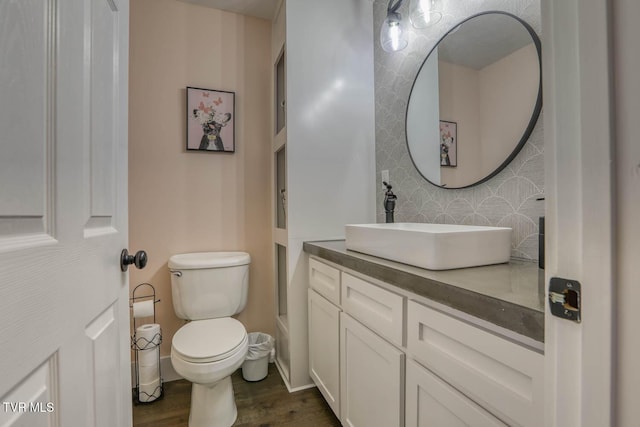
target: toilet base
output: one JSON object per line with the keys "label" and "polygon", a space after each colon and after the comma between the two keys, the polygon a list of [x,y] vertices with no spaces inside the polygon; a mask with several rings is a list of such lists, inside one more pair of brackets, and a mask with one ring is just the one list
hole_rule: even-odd
{"label": "toilet base", "polygon": [[191,402],[189,421],[189,427],[231,427],[237,418],[237,408],[235,402],[233,388],[230,375],[212,385],[205,385],[193,383],[192,387]]}

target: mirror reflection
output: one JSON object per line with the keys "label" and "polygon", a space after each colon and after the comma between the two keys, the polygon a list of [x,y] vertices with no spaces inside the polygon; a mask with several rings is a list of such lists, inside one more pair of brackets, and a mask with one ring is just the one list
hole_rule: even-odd
{"label": "mirror reflection", "polygon": [[433,184],[446,188],[464,188],[486,181],[505,167],[515,156],[529,137],[538,118],[541,106],[540,42],[531,26],[514,16],[503,12],[487,12],[470,18],[448,32],[437,44],[426,58],[415,80],[408,103],[406,119],[407,144],[413,162],[421,175]]}

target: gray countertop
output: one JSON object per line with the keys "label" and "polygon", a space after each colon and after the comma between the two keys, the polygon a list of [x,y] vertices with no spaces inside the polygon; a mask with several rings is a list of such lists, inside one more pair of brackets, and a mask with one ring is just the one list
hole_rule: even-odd
{"label": "gray countertop", "polygon": [[544,271],[538,268],[537,263],[517,260],[512,260],[506,264],[440,271],[427,270],[352,251],[346,249],[344,240],[304,242],[303,251],[342,266],[471,315],[540,342],[544,342],[544,297],[543,293]]}

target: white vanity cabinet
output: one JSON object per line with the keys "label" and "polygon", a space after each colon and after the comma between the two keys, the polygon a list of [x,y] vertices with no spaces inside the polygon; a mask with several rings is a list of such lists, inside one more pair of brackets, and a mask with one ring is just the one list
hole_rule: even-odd
{"label": "white vanity cabinet", "polygon": [[343,425],[357,427],[402,427],[404,423],[404,368],[405,352],[391,342],[401,345],[403,334],[403,297],[393,293],[311,258],[309,265],[309,282],[310,286],[308,300],[309,326],[309,374]]}
{"label": "white vanity cabinet", "polygon": [[437,305],[408,291],[312,256],[309,263],[309,325],[310,375],[344,426],[361,427],[451,427],[462,426],[485,427],[508,426],[537,427],[543,424],[543,398],[544,354],[483,329],[488,326],[469,316]]}

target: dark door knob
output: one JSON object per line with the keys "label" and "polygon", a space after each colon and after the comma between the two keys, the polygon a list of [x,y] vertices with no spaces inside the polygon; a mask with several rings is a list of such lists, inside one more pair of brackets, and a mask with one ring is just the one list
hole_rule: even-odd
{"label": "dark door knob", "polygon": [[126,272],[130,264],[134,264],[137,269],[142,269],[146,266],[148,259],[146,252],[142,250],[138,251],[135,255],[129,255],[128,250],[124,248],[121,253],[120,262],[121,271]]}

